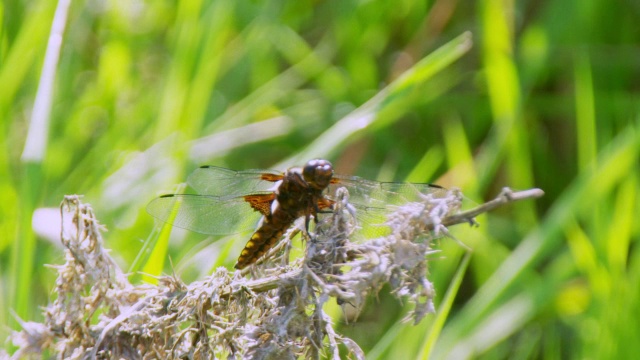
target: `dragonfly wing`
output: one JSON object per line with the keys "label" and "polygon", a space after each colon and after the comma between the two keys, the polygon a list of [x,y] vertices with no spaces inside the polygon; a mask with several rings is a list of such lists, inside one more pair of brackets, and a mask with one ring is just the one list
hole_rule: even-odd
{"label": "dragonfly wing", "polygon": [[338,187],[345,187],[349,192],[349,202],[356,209],[356,218],[366,234],[373,236],[380,236],[388,234],[390,229],[387,223],[387,217],[393,210],[393,206],[403,205],[409,202],[417,202],[421,200],[423,195],[431,194],[436,197],[445,197],[447,190],[437,185],[394,182],[380,182],[368,180],[357,177],[350,177],[335,175],[336,180],[330,185],[328,198],[332,199]]}
{"label": "dragonfly wing", "polygon": [[422,196],[431,194],[433,196],[437,198],[441,198],[446,196],[448,190],[438,185],[421,183],[382,182],[380,186],[382,190],[389,194],[394,194],[390,196],[395,199],[391,202],[395,205],[400,205],[407,202],[418,202],[422,200]]}
{"label": "dragonfly wing", "polygon": [[422,195],[432,194],[437,197],[445,196],[447,190],[437,185],[427,184],[421,184],[398,182],[380,182],[368,180],[357,177],[350,177],[335,175],[336,180],[330,185],[329,194],[334,194],[338,187],[345,187],[349,192],[351,203],[360,205],[365,208],[385,208],[391,205],[401,205],[408,202],[420,201]]}
{"label": "dragonfly wing", "polygon": [[[259,212],[253,210],[243,197],[222,197],[185,194],[173,194],[159,197],[150,202],[146,209],[149,214],[160,220],[181,228],[204,234],[216,235],[237,233],[254,229],[261,215]],[[267,198],[273,194],[268,192],[263,194]]]}
{"label": "dragonfly wing", "polygon": [[233,197],[258,192],[273,191],[276,182],[282,179],[283,173],[270,170],[255,170],[237,171],[214,166],[204,166],[195,170],[188,178],[187,183],[200,194],[221,197]]}

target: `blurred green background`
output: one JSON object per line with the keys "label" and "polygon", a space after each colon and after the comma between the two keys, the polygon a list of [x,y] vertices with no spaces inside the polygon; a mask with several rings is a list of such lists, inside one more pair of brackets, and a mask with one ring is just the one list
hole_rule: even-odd
{"label": "blurred green background", "polygon": [[[138,271],[154,274],[176,272],[186,281],[202,278],[218,265],[231,266],[245,241],[212,241],[200,235],[174,231],[172,238],[154,232],[154,220],[143,211],[146,203],[159,194],[173,191],[197,165],[209,164],[234,168],[285,168],[319,156],[331,160],[339,172],[388,181],[434,182],[463,189],[471,207],[495,196],[503,186],[544,189],[546,197],[512,205],[477,219],[481,227],[457,226],[452,233],[474,250],[467,267],[462,246],[444,238],[437,244],[442,252],[430,262],[438,312],[416,326],[399,322],[408,309],[382,290],[354,323],[332,308],[340,332],[355,339],[371,359],[453,358],[512,359],[622,359],[640,353],[640,262],[638,210],[640,131],[640,2],[631,0],[551,1],[353,1],[85,1],[73,2],[69,9],[53,91],[49,125],[34,125],[31,121],[56,2],[7,0],[0,3],[0,205],[0,339],[19,327],[16,318],[42,322],[41,309],[53,294],[55,271],[43,265],[63,262],[56,208],[65,194],[83,194],[107,228],[105,243],[124,271],[134,271],[133,281],[142,282]],[[23,156],[28,131],[43,135],[36,156]]]}

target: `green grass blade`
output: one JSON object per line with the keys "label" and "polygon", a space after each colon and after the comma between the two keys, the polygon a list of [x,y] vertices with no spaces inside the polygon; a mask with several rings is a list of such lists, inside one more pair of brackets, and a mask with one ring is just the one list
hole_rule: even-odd
{"label": "green grass blade", "polygon": [[558,200],[550,210],[543,224],[529,234],[478,291],[443,333],[442,340],[437,344],[435,353],[439,358],[458,341],[465,338],[467,334],[473,331],[492,308],[496,306],[503,295],[518,282],[529,269],[546,254],[559,247],[562,232],[575,212],[586,204],[597,204],[599,199],[618,182],[626,178],[626,174],[635,166],[640,150],[640,132],[636,131],[635,126],[631,124],[600,156],[598,160],[599,166],[592,171],[582,174]]}
{"label": "green grass blade", "polygon": [[473,252],[466,252],[451,282],[436,314],[436,316],[426,338],[424,343],[421,347],[421,351],[417,359],[429,359],[437,340],[451,311],[453,304],[469,264]]}
{"label": "green grass blade", "polygon": [[357,134],[375,123],[378,119],[378,114],[382,111],[387,111],[392,107],[396,110],[395,103],[413,89],[426,81],[434,75],[445,68],[466,53],[472,46],[470,33],[464,33],[438,49],[417,63],[387,87],[379,92],[367,102],[340,120],[322,134],[311,144],[294,156],[277,165],[278,168],[285,167],[309,159],[322,156],[326,156],[335,152],[348,141],[352,141]]}
{"label": "green grass blade", "polygon": [[[142,269],[142,280],[151,284],[156,284],[158,279],[154,276],[159,276],[162,272],[166,263],[170,238],[172,227],[170,224],[175,217],[176,217],[181,204],[180,200],[177,197],[167,222],[163,224],[158,236],[158,237],[150,251],[149,255]],[[186,185],[182,185],[177,188],[176,193],[182,193]]]}

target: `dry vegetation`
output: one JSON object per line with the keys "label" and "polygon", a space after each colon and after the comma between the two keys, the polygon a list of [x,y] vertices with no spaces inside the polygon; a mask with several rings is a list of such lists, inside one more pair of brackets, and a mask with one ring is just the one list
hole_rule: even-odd
{"label": "dry vegetation", "polygon": [[457,189],[440,196],[427,195],[418,203],[408,203],[395,209],[388,219],[390,233],[383,237],[355,242],[357,226],[347,193],[342,188],[334,212],[322,220],[306,240],[306,256],[288,263],[288,247],[293,231],[257,266],[251,268],[251,277],[240,271],[231,272],[221,267],[206,279],[185,285],[177,276],[162,276],[157,286],[131,284],[104,247],[102,228],[89,205],[81,202],[78,196],[66,196],[61,205],[63,224],[61,239],[66,249],[64,264],[53,266],[58,272],[54,301],[44,309],[45,323],[22,322],[23,330],[13,334],[12,341],[19,349],[12,357],[19,358],[32,354],[48,354],[67,359],[106,358],[135,358],[208,359],[213,358],[294,359],[301,356],[312,359],[341,357],[339,345],[344,345],[343,355],[363,360],[365,354],[355,342],[336,333],[322,305],[335,300],[344,306],[362,307],[368,294],[375,293],[387,283],[399,299],[413,303],[415,308],[406,319],[416,323],[433,310],[434,287],[426,277],[429,254],[434,252],[431,245],[432,239],[448,234],[447,226],[463,222],[473,223],[473,217],[479,213],[513,200],[542,195],[538,189],[513,194],[508,188],[495,200],[471,211],[459,213],[462,196]]}

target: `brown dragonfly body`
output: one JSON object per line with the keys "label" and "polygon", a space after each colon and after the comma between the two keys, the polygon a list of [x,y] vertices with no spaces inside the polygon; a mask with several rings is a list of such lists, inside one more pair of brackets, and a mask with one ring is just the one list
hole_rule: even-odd
{"label": "brown dragonfly body", "polygon": [[245,196],[246,200],[258,211],[264,214],[262,222],[243,249],[234,268],[241,269],[255,262],[278,241],[286,230],[300,217],[305,216],[307,228],[311,216],[317,218],[317,211],[331,206],[331,202],[323,196],[323,192],[329,184],[333,175],[333,168],[327,160],[311,160],[302,170],[295,168],[287,170],[284,174],[272,197],[269,209],[265,209],[263,205],[265,201],[252,195]]}
{"label": "brown dragonfly body", "polygon": [[[334,174],[332,164],[326,160],[317,159],[309,161],[303,168],[292,168],[284,172],[265,170],[254,170],[238,171],[212,166],[203,166],[192,173],[187,182],[199,194],[172,194],[160,196],[148,204],[147,210],[152,216],[178,227],[205,234],[227,234],[252,228],[256,230],[242,250],[235,267],[242,269],[254,263],[276,244],[285,232],[298,218],[305,217],[307,231],[311,217],[317,220],[317,212],[330,209],[335,202],[334,195],[338,187],[345,187],[349,193],[349,202],[356,209],[358,220],[371,226],[384,226],[384,217],[388,211],[388,205],[397,205],[411,201],[419,201],[424,194],[444,194],[445,190],[437,185],[405,183],[387,183]],[[258,214],[263,218],[256,229],[255,222]]]}

